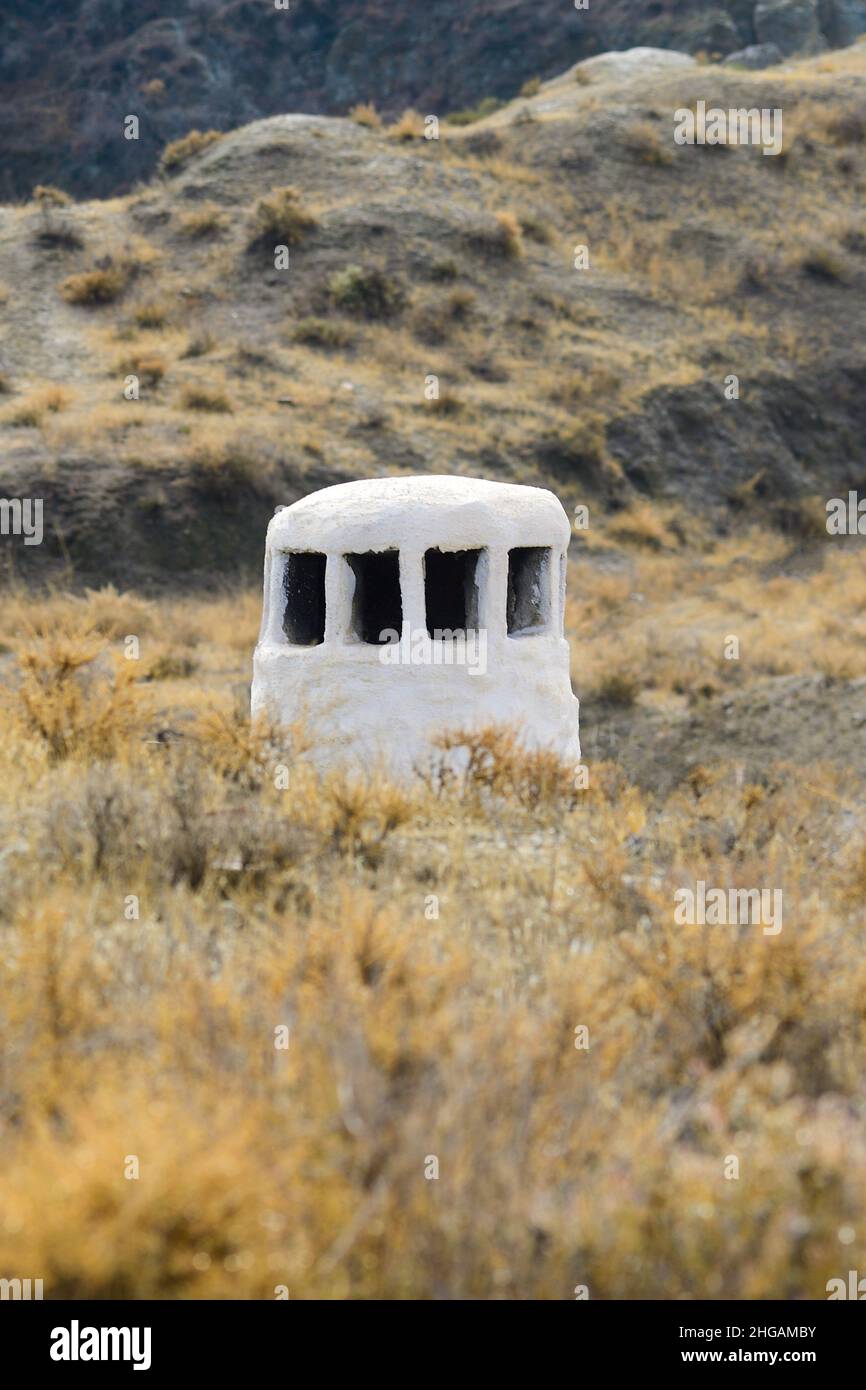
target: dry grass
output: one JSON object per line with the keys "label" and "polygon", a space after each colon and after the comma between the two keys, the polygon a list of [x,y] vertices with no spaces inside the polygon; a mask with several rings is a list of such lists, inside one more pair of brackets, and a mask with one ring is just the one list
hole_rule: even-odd
{"label": "dry grass", "polygon": [[318,225],[317,218],[302,205],[300,192],[294,185],[271,189],[270,193],[258,201],[254,212],[250,245],[281,244],[292,246],[299,244],[309,232]]}
{"label": "dry grass", "polygon": [[513,212],[506,210],[500,210],[495,213],[494,224],[489,240],[490,246],[494,248],[507,258],[512,259],[519,259],[524,255],[523,234],[523,228],[520,220]]}
{"label": "dry grass", "polygon": [[[866,1194],[863,1130],[864,853],[863,834],[852,829],[860,791],[829,768],[770,767],[758,786],[726,766],[708,766],[664,798],[632,786],[615,762],[594,764],[586,790],[553,759],[528,757],[505,729],[454,735],[466,755],[460,777],[435,761],[419,783],[398,789],[374,771],[352,778],[314,773],[300,732],[253,728],[235,711],[230,686],[245,679],[259,611],[255,595],[155,603],[107,590],[78,597],[11,594],[0,615],[0,636],[14,645],[1,738],[0,820],[5,832],[0,1013],[7,1042],[0,1079],[0,1264],[44,1277],[46,1297],[273,1298],[279,1285],[302,1298],[569,1298],[580,1283],[595,1297],[823,1298],[826,1281],[857,1261],[838,1233],[861,1224]],[[636,579],[672,619],[682,598],[706,604],[700,556],[650,552],[627,539],[639,575],[580,574],[581,604],[625,620]],[[698,878],[719,884],[783,884],[784,931],[676,926],[673,892]],[[777,627],[811,603],[866,614],[861,567],[837,552],[817,576],[770,586]],[[731,542],[709,559],[720,612],[748,578]],[[583,661],[604,640],[589,617],[575,643]],[[124,659],[128,636],[139,639],[139,660]],[[724,1178],[730,1156],[739,1158],[739,1180]]]}
{"label": "dry grass", "polygon": [[438,416],[445,417],[464,416],[466,408],[466,402],[453,387],[445,385],[440,387],[437,394],[425,402],[425,409],[432,411]]}
{"label": "dry grass", "polygon": [[167,145],[162,154],[160,161],[160,171],[169,174],[176,173],[195,156],[201,153],[222,138],[222,133],[214,130],[203,132],[193,129],[185,136]]}
{"label": "dry grass", "polygon": [[81,306],[109,305],[119,298],[127,286],[129,276],[126,267],[121,263],[112,264],[68,276],[62,283],[60,288],[62,296],[68,303]]}
{"label": "dry grass", "polygon": [[232,404],[225,391],[222,387],[199,382],[186,384],[182,389],[180,395],[180,407],[185,410],[224,414],[232,411]]}
{"label": "dry grass", "polygon": [[70,758],[98,761],[115,756],[137,730],[142,712],[139,695],[135,688],[135,671],[131,664],[116,660],[110,677],[94,663],[104,644],[100,635],[85,628],[68,632],[34,635],[27,644],[19,645],[17,654],[22,677],[11,696],[6,693],[7,713],[12,728],[17,728],[23,738],[34,742],[42,748],[49,765]]}
{"label": "dry grass", "polygon": [[642,163],[652,166],[663,166],[671,164],[673,160],[673,153],[670,147],[670,137],[666,137],[664,132],[647,120],[634,125],[627,133],[626,146]]}
{"label": "dry grass", "polygon": [[293,328],[293,340],[307,346],[332,350],[344,349],[352,343],[354,335],[351,329],[341,322],[314,316],[306,316],[298,321]]}
{"label": "dry grass", "polygon": [[165,358],[158,354],[146,350],[136,351],[117,360],[116,367],[117,372],[123,376],[134,375],[138,377],[141,383],[147,386],[157,386],[167,372],[167,363]]}
{"label": "dry grass", "polygon": [[71,197],[62,190],[52,185],[38,185],[32,190],[31,203],[39,212],[34,238],[39,245],[52,248],[61,247],[68,251],[79,248],[84,244],[81,234],[70,218],[69,209],[74,206]]}
{"label": "dry grass", "polygon": [[53,185],[37,185],[32,189],[31,201],[43,212],[70,206],[73,200],[66,192]]}
{"label": "dry grass", "polygon": [[180,214],[178,218],[178,228],[182,235],[191,239],[200,239],[211,236],[222,231],[226,225],[226,218],[219,205],[208,202]]}
{"label": "dry grass", "polygon": [[455,126],[464,126],[473,124],[493,114],[501,108],[504,103],[495,97],[486,97],[479,102],[477,106],[449,113],[446,118],[449,124]]}
{"label": "dry grass", "polygon": [[354,106],[349,113],[349,118],[358,124],[373,129],[379,129],[382,123],[380,114],[373,103],[359,103]]}
{"label": "dry grass", "polygon": [[144,301],[132,308],[132,318],[137,327],[145,329],[163,328],[167,325],[172,314],[174,306],[168,299],[161,299]]}
{"label": "dry grass", "polygon": [[413,329],[424,342],[436,344],[449,341],[455,332],[470,322],[477,307],[477,298],[474,292],[466,287],[458,286],[439,297],[429,300],[418,308],[413,317]]}
{"label": "dry grass", "polygon": [[404,302],[405,294],[396,281],[389,276],[381,266],[369,266],[349,265],[345,269],[335,272],[329,280],[328,289],[330,298],[335,307],[356,317],[372,320],[386,320],[398,313]]}
{"label": "dry grass", "polygon": [[261,482],[273,473],[273,466],[278,454],[278,446],[269,441],[250,436],[246,431],[227,435],[224,426],[215,422],[209,430],[204,424],[196,426],[195,434],[186,455],[186,462],[200,478],[207,480],[212,488],[257,480]]}
{"label": "dry grass", "polygon": [[0,417],[3,422],[16,428],[37,428],[42,426],[49,415],[54,415],[66,409],[72,400],[71,392],[64,388],[54,384],[31,392],[19,400],[13,402],[6,408]]}
{"label": "dry grass", "polygon": [[151,274],[160,261],[160,252],[146,241],[133,238],[120,249],[115,248],[101,255],[92,269],[68,276],[60,285],[61,296],[70,304],[82,306],[102,306],[112,304],[121,297],[131,282],[144,272]]}
{"label": "dry grass", "polygon": [[[580,564],[573,580],[572,620],[579,634],[579,651],[572,679],[583,693],[622,703],[698,702],[707,695],[739,690],[773,677],[821,674],[829,679],[855,680],[866,677],[866,582],[853,555],[827,546],[821,569],[807,577],[788,576],[765,580],[754,560],[759,555],[766,564],[786,557],[788,542],[753,530],[726,540],[712,540],[697,524],[674,509],[640,505],[618,515],[601,531],[582,532],[580,544],[607,554],[621,546],[631,555],[627,570],[613,573],[592,563]],[[739,659],[724,659],[725,642],[730,635],[739,639]],[[692,547],[702,543],[700,558]],[[841,622],[840,610],[851,616]]]}
{"label": "dry grass", "polygon": [[415,110],[407,109],[395,123],[387,128],[385,133],[389,139],[400,141],[412,141],[424,138],[425,129],[423,117]]}

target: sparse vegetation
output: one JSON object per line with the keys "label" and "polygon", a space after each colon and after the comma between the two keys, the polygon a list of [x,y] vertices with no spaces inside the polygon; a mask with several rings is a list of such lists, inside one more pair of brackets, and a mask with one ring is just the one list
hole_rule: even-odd
{"label": "sparse vegetation", "polygon": [[167,145],[164,150],[160,159],[160,171],[166,174],[176,174],[193,158],[223,138],[222,133],[215,130],[204,132],[192,130],[185,136]]}
{"label": "sparse vegetation", "polygon": [[459,267],[453,258],[443,258],[433,262],[429,269],[429,278],[436,282],[448,282],[459,278]]}
{"label": "sparse vegetation", "polygon": [[829,138],[839,145],[863,145],[866,141],[866,101],[856,106],[850,106],[843,110],[833,109],[824,113],[824,128]]}
{"label": "sparse vegetation", "polygon": [[14,428],[38,428],[44,423],[46,416],[56,414],[67,408],[71,399],[69,391],[57,385],[51,385],[31,392],[8,407],[1,418]]}
{"label": "sparse vegetation", "polygon": [[343,323],[329,319],[312,316],[307,316],[298,321],[293,330],[293,337],[296,342],[313,347],[333,350],[345,348],[353,342],[353,335],[350,329]]}
{"label": "sparse vegetation", "polygon": [[446,118],[448,123],[454,126],[464,126],[473,124],[493,114],[505,104],[495,97],[486,97],[475,107],[467,108],[450,113]]}
{"label": "sparse vegetation", "polygon": [[159,101],[165,96],[167,88],[165,82],[159,78],[153,78],[142,83],[140,90],[143,96],[150,100]]}
{"label": "sparse vegetation", "polygon": [[334,306],[354,316],[374,320],[388,319],[398,312],[404,303],[405,295],[400,286],[378,266],[349,265],[343,270],[334,273],[328,284],[329,295]]}
{"label": "sparse vegetation", "polygon": [[664,166],[673,163],[672,138],[664,136],[662,131],[647,120],[634,125],[627,133],[627,149],[643,163],[652,166]]}
{"label": "sparse vegetation", "polygon": [[240,484],[247,485],[264,482],[272,471],[273,457],[267,455],[247,436],[226,436],[221,426],[218,431],[197,430],[195,439],[189,451],[188,461],[197,482],[204,485],[212,495],[224,495]]}
{"label": "sparse vegetation", "polygon": [[93,666],[95,656],[105,646],[99,635],[86,631],[37,636],[17,650],[22,677],[10,710],[25,739],[31,738],[43,752],[49,766],[67,759],[99,760],[112,757],[131,737],[141,710],[135,684],[135,672],[131,663],[116,662],[112,677]]}
{"label": "sparse vegetation", "polygon": [[141,384],[150,387],[157,386],[165,375],[167,368],[166,360],[161,356],[155,353],[145,351],[134,353],[123,358],[117,363],[117,370],[125,376],[134,375],[138,377]]}
{"label": "sparse vegetation", "polygon": [[55,210],[71,206],[73,200],[67,193],[53,185],[37,185],[33,190],[31,197],[32,201],[40,210],[44,214],[48,214]]}
{"label": "sparse vegetation", "polygon": [[542,245],[550,245],[554,237],[550,227],[547,222],[533,212],[525,211],[520,214],[519,221],[521,233],[530,239]]}
{"label": "sparse vegetation", "polygon": [[391,139],[399,141],[410,141],[423,138],[425,130],[423,117],[416,110],[406,109],[399,120],[387,128],[386,135]]}
{"label": "sparse vegetation", "polygon": [[254,213],[252,234],[250,238],[250,246],[285,244],[290,247],[298,244],[318,225],[317,218],[302,204],[300,190],[293,186],[273,188],[268,195],[259,200]]}
{"label": "sparse vegetation", "polygon": [[455,330],[466,326],[471,319],[477,303],[476,294],[466,287],[455,287],[440,298],[428,301],[419,307],[413,316],[413,328],[422,341],[435,344],[447,341]]}
{"label": "sparse vegetation", "polygon": [[474,230],[471,237],[472,245],[490,255],[507,259],[519,259],[525,254],[520,221],[512,211],[500,210],[495,213],[492,219]]}
{"label": "sparse vegetation", "polygon": [[381,118],[373,103],[359,103],[354,106],[349,113],[350,118],[357,124],[373,129],[379,129],[382,123]]}
{"label": "sparse vegetation", "polygon": [[465,410],[465,403],[456,390],[449,385],[440,386],[438,394],[426,402],[426,407],[441,416],[448,417],[462,415]]}
{"label": "sparse vegetation", "polygon": [[647,502],[634,504],[615,514],[608,524],[607,535],[621,543],[635,545],[659,552],[680,544],[683,539],[682,522],[676,514],[672,517],[668,516],[659,508]]}
{"label": "sparse vegetation", "polygon": [[181,234],[192,239],[201,239],[215,235],[221,232],[226,227],[226,219],[218,205],[211,202],[207,202],[181,214],[178,220],[178,228]]}
{"label": "sparse vegetation", "polygon": [[69,219],[67,210],[73,205],[71,197],[60,189],[51,185],[38,185],[32,190],[31,201],[39,211],[39,223],[37,237],[38,242],[45,246],[63,247],[68,250],[80,248],[84,244],[81,234]]}
{"label": "sparse vegetation", "polygon": [[215,385],[210,385],[203,382],[185,384],[180,393],[180,404],[182,409],[191,411],[222,414],[232,412],[232,405],[224,389]]}
{"label": "sparse vegetation", "polygon": [[817,279],[832,282],[843,281],[848,278],[846,261],[838,249],[828,245],[812,244],[803,251],[800,263],[803,272]]}
{"label": "sparse vegetation", "polygon": [[204,356],[213,351],[216,343],[212,335],[205,333],[196,333],[188,338],[181,353],[181,357],[189,359]]}
{"label": "sparse vegetation", "polygon": [[189,679],[199,668],[198,662],[192,657],[184,652],[166,651],[158,654],[147,663],[143,679],[148,682],[154,682],[168,680]]}
{"label": "sparse vegetation", "polygon": [[582,412],[566,425],[553,427],[539,440],[538,448],[547,465],[557,477],[563,479],[570,473],[579,478],[585,478],[591,471],[602,466],[606,457],[606,440],[604,418],[600,412],[590,410]]}
{"label": "sparse vegetation", "polygon": [[70,304],[90,307],[111,304],[121,296],[129,282],[129,272],[125,264],[108,259],[108,263],[90,270],[68,276],[62,283],[60,289],[63,298]]}
{"label": "sparse vegetation", "polygon": [[173,307],[167,299],[143,301],[132,309],[132,319],[139,328],[163,328],[169,320]]}
{"label": "sparse vegetation", "polygon": [[610,667],[606,670],[592,692],[595,698],[605,703],[625,707],[631,706],[635,703],[640,692],[640,682],[636,672],[625,668]]}

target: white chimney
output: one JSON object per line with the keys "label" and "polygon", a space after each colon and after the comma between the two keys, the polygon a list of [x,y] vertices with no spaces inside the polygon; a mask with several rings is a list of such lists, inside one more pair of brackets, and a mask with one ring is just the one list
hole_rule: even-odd
{"label": "white chimney", "polygon": [[275,512],[266,539],[263,618],[253,666],[252,710],[287,724],[301,719],[313,741],[313,755],[322,764],[384,762],[396,772],[427,762],[436,733],[500,723],[515,727],[528,747],[550,747],[566,761],[579,762],[578,703],[570,685],[568,645],[563,635],[566,559],[571,527],[562,505],[551,492],[538,488],[449,476],[419,476],[360,481],[325,488]]}

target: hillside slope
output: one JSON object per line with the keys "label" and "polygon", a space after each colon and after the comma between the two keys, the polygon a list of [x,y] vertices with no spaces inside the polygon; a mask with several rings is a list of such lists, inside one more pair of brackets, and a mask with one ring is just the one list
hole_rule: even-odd
{"label": "hillside slope", "polygon": [[[174,152],[172,170],[130,198],[75,205],[0,209],[0,283],[4,300],[0,343],[0,486],[6,496],[42,496],[50,519],[43,547],[16,551],[16,563],[43,576],[50,560],[126,584],[168,577],[256,571],[265,520],[273,506],[329,481],[401,470],[454,472],[553,484],[568,503],[590,500],[607,510],[644,496],[731,518],[749,511],[787,527],[801,525],[804,505],[863,483],[866,406],[863,99],[866,45],[770,75],[688,65],[617,76],[578,68],[469,130],[444,130],[438,141],[332,118],[284,115],[244,127],[200,150]],[[753,148],[678,147],[673,142],[673,111],[699,99],[784,108],[786,149],[774,159]],[[291,241],[289,269],[275,269],[274,246]],[[589,269],[573,268],[578,245],[588,247]],[[725,382],[739,377],[740,399],[726,400]],[[139,379],[139,400],[123,396],[132,375]]]}
{"label": "hillside slope", "polygon": [[[130,7],[121,0],[66,0],[62,7],[18,0],[12,13],[0,13],[0,127],[3,150],[0,197],[25,197],[35,183],[52,181],[81,197],[125,191],[152,171],[161,146],[195,127],[227,130],[260,117],[287,111],[335,114],[372,99],[392,116],[410,105],[441,116],[489,98],[511,99],[526,79],[551,77],[569,63],[601,51],[651,45],[724,56],[755,42],[773,43],[783,55],[845,45],[866,31],[866,0],[597,0],[581,11],[567,0],[477,0],[469,7],[457,0],[403,0],[396,6],[377,0],[293,0],[281,10],[270,0],[143,0]],[[130,113],[140,118],[139,140],[123,139],[123,120]]]}

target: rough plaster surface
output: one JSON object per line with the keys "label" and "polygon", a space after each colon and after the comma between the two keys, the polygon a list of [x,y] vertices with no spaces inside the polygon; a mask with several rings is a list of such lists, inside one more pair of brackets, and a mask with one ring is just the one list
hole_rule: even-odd
{"label": "rough plaster surface", "polygon": [[[328,487],[276,512],[267,532],[262,625],[253,663],[252,710],[287,724],[302,720],[314,741],[313,754],[322,765],[344,762],[370,766],[379,759],[397,772],[427,762],[431,736],[446,729],[479,727],[492,723],[517,725],[528,747],[550,747],[575,764],[579,759],[578,702],[570,686],[568,645],[562,633],[566,554],[570,536],[569,519],[555,495],[544,489],[458,477],[426,476],[361,481]],[[423,555],[432,548],[443,550],[481,549],[479,629],[482,638],[465,665],[448,664],[456,648],[447,641],[426,642],[426,665],[409,659],[426,627]],[[396,650],[362,643],[352,636],[351,617],[355,578],[345,554],[398,549],[404,624],[398,665]],[[319,646],[290,646],[282,631],[284,554],[293,551],[317,551],[327,555],[325,638]],[[550,565],[542,580],[548,589],[549,617],[545,631],[509,637],[506,620],[508,551],[517,547],[550,547]],[[486,641],[484,670],[478,657]]]}

